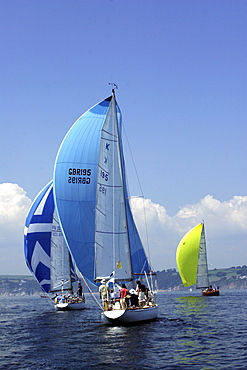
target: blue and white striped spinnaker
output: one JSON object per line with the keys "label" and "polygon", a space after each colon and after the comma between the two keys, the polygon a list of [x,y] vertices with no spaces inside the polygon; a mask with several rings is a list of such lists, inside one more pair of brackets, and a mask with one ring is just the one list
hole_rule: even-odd
{"label": "blue and white striped spinnaker", "polygon": [[56,214],[54,202],[52,180],[42,189],[33,202],[26,218],[24,236],[24,251],[26,262],[28,267],[35,277],[43,290],[47,293],[51,292],[53,293],[57,292],[72,293],[72,283],[74,280],[74,274],[73,267],[69,252],[60,227]]}

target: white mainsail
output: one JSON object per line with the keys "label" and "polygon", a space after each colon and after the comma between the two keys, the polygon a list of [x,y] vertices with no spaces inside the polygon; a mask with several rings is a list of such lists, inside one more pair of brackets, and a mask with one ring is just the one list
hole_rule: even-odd
{"label": "white mainsail", "polygon": [[51,239],[50,262],[50,276],[51,292],[62,291],[65,293],[72,293],[71,270],[70,258],[68,248],[64,239],[57,217],[56,210],[54,210],[53,218]]}
{"label": "white mainsail", "polygon": [[202,229],[199,248],[198,261],[197,280],[196,286],[198,289],[201,288],[206,288],[209,286],[208,271],[207,257],[206,248],[206,242],[205,235],[204,224],[202,224]]}
{"label": "white mainsail", "polygon": [[131,280],[132,271],[129,244],[123,183],[123,174],[121,164],[119,141],[118,125],[116,113],[116,104],[115,99],[113,96],[101,133],[100,149],[97,178],[96,208],[95,229],[95,277],[109,276],[114,271],[114,278],[117,280]]}

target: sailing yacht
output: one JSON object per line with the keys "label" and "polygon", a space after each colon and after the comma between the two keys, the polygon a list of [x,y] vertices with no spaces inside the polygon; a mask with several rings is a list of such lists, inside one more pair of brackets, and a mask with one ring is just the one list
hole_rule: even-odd
{"label": "sailing yacht", "polygon": [[121,307],[118,300],[112,300],[108,298],[107,304],[103,306],[101,315],[103,322],[112,324],[119,323],[130,323],[157,319],[158,306],[156,302],[155,275],[147,258],[131,212],[127,185],[121,133],[122,125],[122,117],[120,109],[116,101],[115,92],[112,89],[112,95],[91,108],[78,119],[67,133],[58,151],[54,169],[54,199],[60,225],[73,259],[84,278],[97,285],[104,279],[111,285],[111,294],[118,290],[122,283],[127,284],[128,289],[135,288],[137,280],[145,281],[149,291],[149,299],[140,307]]}
{"label": "sailing yacht", "polygon": [[178,268],[181,279],[184,286],[190,286],[196,284],[196,289],[202,289],[202,295],[209,296],[213,295],[218,296],[219,294],[219,288],[214,288],[209,284],[207,259],[206,244],[205,234],[204,223],[200,223],[185,234],[183,238],[179,242],[176,253],[176,260]]}
{"label": "sailing yacht", "polygon": [[85,308],[85,299],[81,293],[80,296],[76,293],[79,280],[75,272],[75,267],[73,263],[67,246],[61,231],[54,204],[52,180],[42,189],[33,202],[27,216],[25,225],[24,240],[24,252],[27,266],[38,282],[41,288],[53,301],[56,310],[76,310]]}

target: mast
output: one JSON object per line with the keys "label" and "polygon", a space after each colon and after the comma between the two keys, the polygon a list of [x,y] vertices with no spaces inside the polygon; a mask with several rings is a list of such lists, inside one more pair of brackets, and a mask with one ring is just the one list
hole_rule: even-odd
{"label": "mast", "polygon": [[[132,279],[130,280],[133,280],[133,269],[131,255],[130,246],[129,229],[127,217],[126,201],[124,187],[126,182],[124,180],[123,164],[121,158],[121,153],[123,153],[123,150],[121,150],[120,139],[119,127],[117,119],[116,120],[117,124],[116,125],[118,141],[118,147],[120,163],[120,170],[122,182],[123,195],[124,201],[124,205],[125,213],[124,211],[125,217],[126,227],[128,243],[129,257],[131,270],[130,272]],[[116,113],[116,106],[115,91],[116,90],[112,89],[113,97],[115,101],[115,115]],[[117,85],[115,85],[116,87],[117,89]]]}

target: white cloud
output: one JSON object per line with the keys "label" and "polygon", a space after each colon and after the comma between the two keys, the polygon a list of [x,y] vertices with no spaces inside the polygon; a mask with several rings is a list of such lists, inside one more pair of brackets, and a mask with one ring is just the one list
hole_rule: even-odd
{"label": "white cloud", "polygon": [[23,249],[23,232],[25,219],[29,208],[31,204],[31,200],[26,196],[26,192],[16,184],[8,183],[2,183],[0,186],[0,251],[1,255],[0,262],[0,275],[11,274],[28,274],[29,272],[25,263]]}
{"label": "white cloud", "polygon": [[[145,246],[147,245],[145,221],[144,215],[146,214],[149,248],[151,260],[154,269],[161,270],[172,267],[176,267],[175,260],[176,247],[183,235],[191,228],[204,220],[207,240],[208,262],[210,268],[219,268],[247,264],[247,196],[234,196],[232,200],[221,202],[210,195],[206,195],[199,203],[191,205],[184,206],[174,217],[170,217],[163,206],[154,203],[149,199],[144,199],[136,197],[131,198],[132,209],[137,226]],[[142,209],[145,202],[145,213]]]}
{"label": "white cloud", "polygon": [[[231,200],[222,202],[208,195],[196,204],[183,206],[175,216],[170,217],[164,207],[147,199],[136,197],[131,198],[132,209],[137,226],[145,246],[149,245],[149,250],[152,264],[154,269],[159,270],[175,267],[175,254],[177,245],[182,236],[191,228],[203,220],[205,221],[205,226],[208,251],[209,268],[220,268],[247,264],[247,196],[234,196]],[[7,274],[29,274],[25,263],[23,251],[23,232],[25,219],[31,203],[24,190],[16,184],[5,183],[0,185],[0,250],[1,254],[0,263],[0,275]],[[147,244],[145,218],[148,232],[148,242]]]}

